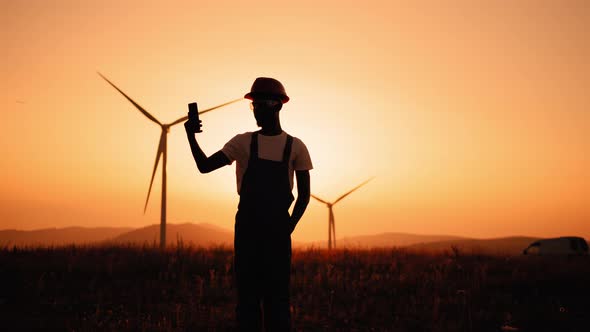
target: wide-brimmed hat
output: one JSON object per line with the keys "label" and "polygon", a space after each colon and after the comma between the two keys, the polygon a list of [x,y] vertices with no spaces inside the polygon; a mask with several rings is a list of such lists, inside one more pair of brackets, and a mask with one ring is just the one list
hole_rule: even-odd
{"label": "wide-brimmed hat", "polygon": [[262,77],[258,77],[254,82],[251,88],[250,92],[245,95],[244,98],[251,100],[257,97],[262,97],[266,96],[273,97],[278,97],[282,103],[287,103],[290,99],[287,95],[284,86],[277,80],[272,78]]}

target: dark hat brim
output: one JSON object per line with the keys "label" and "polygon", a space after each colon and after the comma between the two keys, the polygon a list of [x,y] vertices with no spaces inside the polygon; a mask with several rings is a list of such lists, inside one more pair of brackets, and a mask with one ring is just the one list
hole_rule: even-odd
{"label": "dark hat brim", "polygon": [[250,92],[245,95],[244,96],[245,99],[254,100],[254,98],[266,96],[267,97],[279,97],[280,100],[283,104],[288,102],[290,99],[288,96],[284,95],[269,94],[259,93],[252,93]]}

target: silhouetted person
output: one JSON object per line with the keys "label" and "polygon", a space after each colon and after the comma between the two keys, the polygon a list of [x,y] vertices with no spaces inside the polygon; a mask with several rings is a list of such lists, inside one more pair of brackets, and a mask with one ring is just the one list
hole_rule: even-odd
{"label": "silhouetted person", "polygon": [[[194,133],[198,131],[201,125],[188,120],[185,125],[192,153],[200,173],[207,173],[236,161],[237,188],[240,199],[235,221],[234,260],[238,299],[236,310],[238,325],[242,331],[261,331],[261,309],[264,309],[264,325],[266,331],[289,331],[291,324],[289,296],[291,253],[291,234],[307,207],[310,197],[310,183],[309,172],[313,167],[307,148],[302,141],[289,135],[280,128],[279,112],[289,99],[282,84],[274,78],[257,78],[244,98],[252,100],[251,107],[260,130],[236,135],[219,151],[207,158],[197,143]],[[294,199],[292,192],[294,172],[297,180],[298,195],[292,214],[288,213]]]}

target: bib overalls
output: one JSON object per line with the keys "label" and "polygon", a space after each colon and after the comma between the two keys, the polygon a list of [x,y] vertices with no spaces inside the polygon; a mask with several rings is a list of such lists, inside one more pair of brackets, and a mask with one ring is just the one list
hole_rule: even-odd
{"label": "bib overalls", "polygon": [[260,331],[263,316],[265,331],[289,331],[291,322],[290,314],[289,291],[291,255],[290,221],[289,208],[294,199],[289,180],[289,162],[293,138],[288,135],[281,162],[258,158],[258,132],[254,132],[252,137],[248,167],[243,177],[240,192],[240,200],[235,225],[234,251],[235,255],[234,259],[238,299],[236,311],[238,324],[241,331]]}

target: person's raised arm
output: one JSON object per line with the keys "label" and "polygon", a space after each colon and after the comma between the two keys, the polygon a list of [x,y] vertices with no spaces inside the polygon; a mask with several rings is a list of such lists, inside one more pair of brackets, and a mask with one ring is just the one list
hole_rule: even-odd
{"label": "person's raised arm", "polygon": [[298,192],[296,201],[293,210],[290,222],[291,222],[290,229],[292,234],[297,224],[303,215],[310,200],[310,176],[308,170],[303,170],[301,171],[296,171],[297,190]]}
{"label": "person's raised arm", "polygon": [[201,173],[208,173],[215,170],[219,168],[230,164],[230,160],[225,155],[223,152],[219,151],[209,157],[206,156],[199,145],[195,137],[195,133],[197,132],[201,125],[199,122],[198,126],[190,121],[192,120],[187,120],[184,124],[192,154],[198,168]]}

